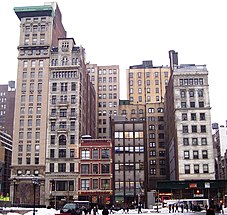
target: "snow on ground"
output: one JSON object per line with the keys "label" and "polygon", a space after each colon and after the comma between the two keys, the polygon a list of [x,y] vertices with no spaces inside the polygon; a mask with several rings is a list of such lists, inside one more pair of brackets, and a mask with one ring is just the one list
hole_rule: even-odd
{"label": "snow on ground", "polygon": [[[142,209],[142,214],[139,215],[148,214],[154,214],[152,215],[159,214],[174,214],[172,215],[180,214],[178,215],[185,214],[192,215],[196,213],[194,212],[188,212],[187,214],[186,210],[184,213],[178,212],[180,213],[169,213],[169,212],[168,208],[159,209],[159,212],[153,209]],[[33,215],[33,209],[31,208],[4,208],[4,210],[10,211],[6,214],[9,215],[21,215],[21,213],[18,213],[12,211],[18,210],[16,211],[25,210],[29,210],[23,215]],[[38,215],[52,215],[59,214],[60,212],[59,210],[42,208],[37,208],[35,214]],[[115,211],[114,210],[114,214],[118,215],[122,214],[121,215],[133,214],[134,215],[138,214],[138,210],[136,209],[131,209],[130,208],[129,213],[123,213],[123,210]],[[100,209],[97,214],[98,215],[102,215],[102,211]],[[227,214],[227,208],[224,209],[225,214]],[[202,213],[197,213],[200,214],[206,214],[205,211],[202,211]],[[111,215],[112,215],[112,213],[108,214]],[[2,215],[2,213],[0,213],[0,215]],[[94,213],[90,214],[93,215],[93,214]]]}

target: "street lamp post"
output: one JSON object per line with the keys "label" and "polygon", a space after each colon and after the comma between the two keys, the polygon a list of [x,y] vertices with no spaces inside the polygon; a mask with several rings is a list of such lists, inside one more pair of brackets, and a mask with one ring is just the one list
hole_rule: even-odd
{"label": "street lamp post", "polygon": [[14,206],[15,206],[16,192],[16,180],[14,177],[13,182],[13,203],[12,201],[13,205]]}
{"label": "street lamp post", "polygon": [[35,215],[35,196],[36,192],[34,191],[36,191],[36,187],[39,183],[38,184],[38,179],[37,178],[33,178],[32,180],[33,186],[33,215]]}

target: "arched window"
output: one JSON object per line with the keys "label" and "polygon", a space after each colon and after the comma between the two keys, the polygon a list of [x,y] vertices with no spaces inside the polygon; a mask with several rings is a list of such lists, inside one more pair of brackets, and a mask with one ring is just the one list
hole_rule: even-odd
{"label": "arched window", "polygon": [[143,114],[143,109],[139,109],[139,114]]}
{"label": "arched window", "polygon": [[66,136],[64,135],[60,135],[59,138],[59,145],[66,145]]}
{"label": "arched window", "polygon": [[51,66],[54,66],[55,64],[55,59],[52,59],[51,64]]}
{"label": "arched window", "polygon": [[131,112],[131,114],[135,114],[135,109],[132,109]]}
{"label": "arched window", "polygon": [[63,57],[62,60],[62,66],[67,65],[68,60],[67,57]]}
{"label": "arched window", "polygon": [[164,109],[162,108],[158,108],[157,112],[158,110],[158,113],[163,112],[164,112]]}

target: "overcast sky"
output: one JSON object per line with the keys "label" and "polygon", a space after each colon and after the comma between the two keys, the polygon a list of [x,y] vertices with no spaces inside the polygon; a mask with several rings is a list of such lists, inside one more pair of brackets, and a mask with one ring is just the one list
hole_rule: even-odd
{"label": "overcast sky", "polygon": [[[227,82],[226,52],[227,48],[227,15],[226,11],[227,5],[227,0],[161,0],[57,0],[62,14],[62,21],[67,33],[67,37],[73,37],[78,45],[82,45],[86,49],[87,62],[94,63],[100,65],[120,65],[121,87],[121,99],[125,99],[126,95],[124,86],[126,69],[131,65],[141,64],[143,60],[153,60],[153,66],[169,65],[168,51],[173,49],[178,52],[179,63],[193,63],[199,65],[206,64],[209,74],[210,94],[212,121],[224,124],[227,119],[227,96],[225,95]],[[22,6],[43,5],[46,0],[0,0],[0,25],[2,29],[0,35],[0,45],[1,49],[0,56],[1,69],[0,84],[7,84],[9,80],[16,80],[17,64],[17,47],[19,43],[19,20],[13,10],[14,6]]]}

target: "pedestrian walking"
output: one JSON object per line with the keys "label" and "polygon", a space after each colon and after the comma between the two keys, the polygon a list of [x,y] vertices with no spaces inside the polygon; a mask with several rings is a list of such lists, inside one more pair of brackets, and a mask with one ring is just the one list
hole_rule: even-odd
{"label": "pedestrian walking", "polygon": [[93,215],[96,215],[97,210],[95,206],[93,209]]}
{"label": "pedestrian walking", "polygon": [[142,213],[142,204],[143,203],[139,202],[138,209],[138,213]]}
{"label": "pedestrian walking", "polygon": [[187,212],[188,212],[188,205],[187,203],[185,207]]}
{"label": "pedestrian walking", "polygon": [[169,213],[171,213],[172,206],[170,204],[169,207]]}
{"label": "pedestrian walking", "polygon": [[107,206],[106,208],[105,206],[102,212],[102,215],[108,215],[109,213]]}
{"label": "pedestrian walking", "polygon": [[172,208],[172,212],[174,213],[175,212],[174,209],[175,208],[173,203]]}
{"label": "pedestrian walking", "polygon": [[211,207],[207,210],[206,215],[215,215],[214,209]]}
{"label": "pedestrian walking", "polygon": [[183,214],[184,210],[184,206],[185,205],[181,204],[181,211]]}

